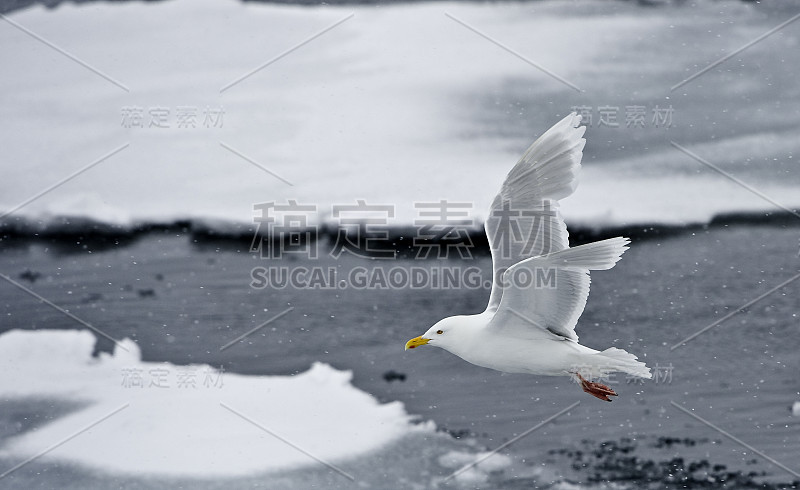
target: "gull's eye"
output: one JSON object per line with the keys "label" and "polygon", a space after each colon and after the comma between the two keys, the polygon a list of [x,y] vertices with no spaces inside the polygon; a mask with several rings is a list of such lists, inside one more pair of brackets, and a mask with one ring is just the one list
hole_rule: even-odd
{"label": "gull's eye", "polygon": [[436,333],[441,335],[442,333],[443,335],[443,330],[438,330]]}

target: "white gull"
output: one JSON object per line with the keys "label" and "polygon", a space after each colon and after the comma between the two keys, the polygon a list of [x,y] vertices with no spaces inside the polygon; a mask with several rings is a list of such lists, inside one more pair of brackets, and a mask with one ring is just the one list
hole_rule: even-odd
{"label": "white gull", "polygon": [[487,309],[481,314],[451,316],[436,323],[425,333],[406,342],[406,350],[427,344],[440,347],[471,363],[503,372],[572,377],[587,393],[606,401],[617,394],[607,386],[590,380],[618,371],[636,377],[651,378],[650,370],[632,354],[616,347],[600,351],[579,344],[575,327],[585,307],[589,292],[591,270],[606,270],[612,268],[630,243],[630,239],[618,237],[569,248],[567,228],[558,210],[558,200],[567,197],[575,190],[585,140],[579,116],[573,113],[556,124],[530,146],[510,172],[493,202],[485,226],[492,252],[494,280]]}

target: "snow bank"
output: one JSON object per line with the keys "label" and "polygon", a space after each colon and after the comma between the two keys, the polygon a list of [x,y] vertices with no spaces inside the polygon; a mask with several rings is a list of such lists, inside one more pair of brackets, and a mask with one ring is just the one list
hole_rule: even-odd
{"label": "snow bank", "polygon": [[[6,125],[0,187],[0,209],[8,210],[84,168],[80,175],[15,211],[20,216],[81,216],[116,224],[198,218],[252,224],[254,203],[294,200],[314,205],[323,222],[334,204],[355,204],[356,200],[397,206],[391,224],[409,224],[417,215],[413,202],[471,202],[473,215],[480,221],[505,175],[529,143],[577,105],[675,104],[675,131],[588,128],[583,182],[564,208],[568,222],[590,222],[595,226],[641,223],[706,221],[718,212],[775,209],[772,205],[688,158],[667,144],[672,138],[719,164],[766,156],[785,162],[797,150],[795,120],[783,121],[772,144],[752,145],[763,136],[727,138],[693,111],[709,96],[699,83],[674,100],[663,99],[669,86],[684,76],[679,70],[719,56],[714,45],[674,50],[674,23],[697,29],[708,19],[716,22],[722,7],[748,20],[744,41],[774,25],[749,6],[713,2],[686,9],[647,10],[618,4],[614,15],[605,15],[593,2],[547,2],[484,4],[431,3],[393,6],[308,7],[201,0],[176,0],[155,3],[61,5],[56,11],[37,7],[14,13],[11,18],[127,87],[127,92],[6,23],[0,24],[0,64],[9,68],[0,81],[0,93],[15,94],[3,102]],[[446,12],[507,44],[595,96],[578,94],[448,18]],[[744,180],[789,207],[798,204],[789,169],[782,175]],[[355,14],[330,31],[225,90],[233,81],[351,14]],[[716,123],[732,132],[748,132],[748,122],[731,117]],[[631,40],[647,41],[642,57],[627,56]],[[761,57],[779,72],[787,68],[778,55]],[[632,86],[632,72],[659,78]],[[632,149],[608,150],[611,139]],[[728,102],[747,112],[735,92]],[[703,147],[691,142],[699,137],[710,140]],[[759,176],[769,165],[752,165]],[[666,66],[661,51],[667,49],[671,62]],[[117,150],[113,155],[85,170],[88,165]],[[631,165],[610,165],[629,158]],[[684,162],[676,170],[669,162]]]}

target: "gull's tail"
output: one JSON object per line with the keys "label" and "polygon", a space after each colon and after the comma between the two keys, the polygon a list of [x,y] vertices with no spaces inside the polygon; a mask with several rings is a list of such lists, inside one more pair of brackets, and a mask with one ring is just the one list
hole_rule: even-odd
{"label": "gull's tail", "polygon": [[591,270],[606,270],[612,268],[620,259],[622,254],[629,248],[630,239],[622,237],[616,237],[569,248],[546,255],[549,262],[557,266],[568,267]]}
{"label": "gull's tail", "polygon": [[636,356],[621,349],[612,347],[593,355],[597,356],[594,360],[599,371],[604,375],[611,372],[618,371],[637,377],[648,379],[652,378],[650,370],[643,362],[638,361]]}

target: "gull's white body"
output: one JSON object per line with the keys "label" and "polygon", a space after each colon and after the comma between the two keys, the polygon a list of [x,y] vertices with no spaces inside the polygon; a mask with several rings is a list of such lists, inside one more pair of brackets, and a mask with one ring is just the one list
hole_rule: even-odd
{"label": "gull's white body", "polygon": [[[494,315],[492,311],[476,315],[449,317],[444,325],[452,325],[459,329],[458,339],[454,342],[449,342],[443,348],[469,362],[476,365],[504,372],[559,376],[569,374],[567,367],[587,364],[585,356],[597,354],[599,352],[574,342],[556,339],[543,341],[539,339],[529,339],[493,334],[488,327]],[[517,327],[529,328],[528,325],[521,324]],[[497,352],[502,352],[503,356],[496,356]],[[443,325],[438,324],[437,329]]]}
{"label": "gull's white body", "polygon": [[[406,343],[406,349],[428,344],[440,347],[473,364],[505,372],[570,376],[583,381],[617,371],[644,378],[651,378],[649,369],[633,355],[617,348],[598,351],[579,344],[574,328],[585,306],[589,291],[589,271],[611,269],[627,248],[629,240],[619,237],[569,248],[567,230],[558,210],[558,200],[571,194],[575,188],[585,142],[579,116],[570,114],[535,141],[508,175],[492,206],[485,227],[492,249],[494,281],[488,306],[482,314],[447,317],[420,336]],[[511,279],[519,273],[525,272],[536,278],[536,271],[543,271],[555,281],[524,287]],[[602,399],[609,399],[602,393],[596,393],[597,386],[615,393],[603,385],[588,383],[584,390]],[[519,230],[533,230],[523,241]]]}

